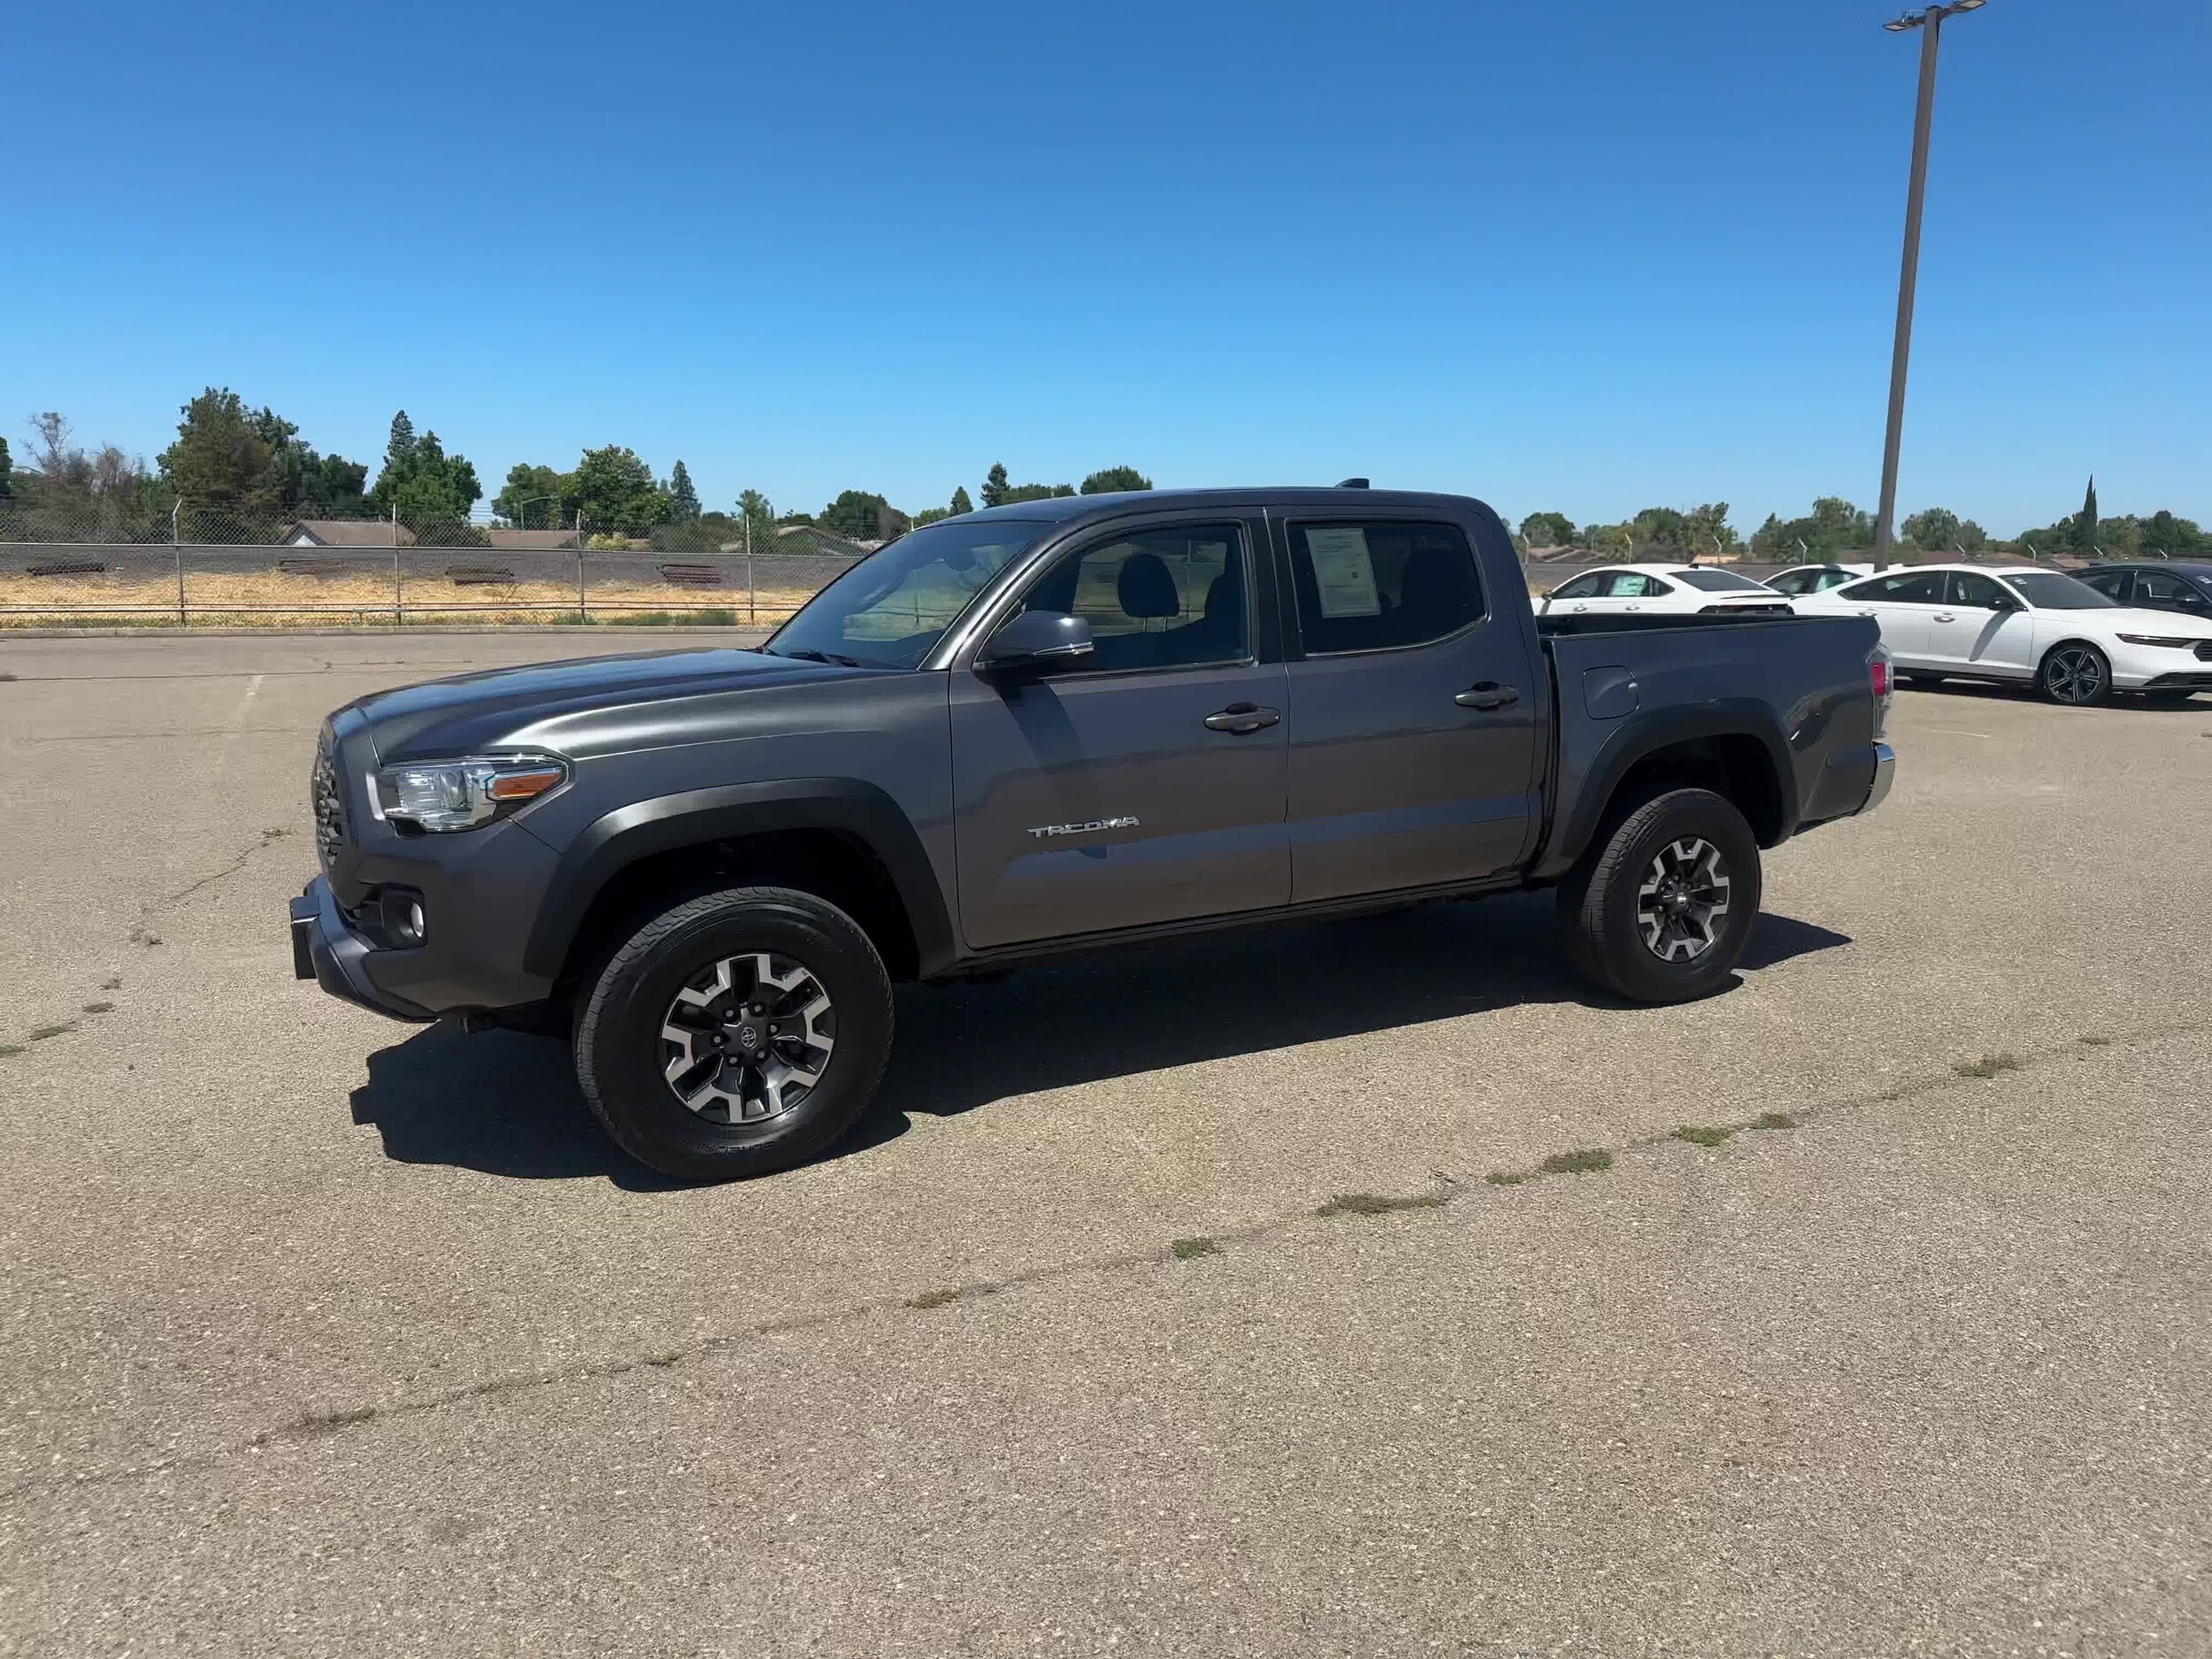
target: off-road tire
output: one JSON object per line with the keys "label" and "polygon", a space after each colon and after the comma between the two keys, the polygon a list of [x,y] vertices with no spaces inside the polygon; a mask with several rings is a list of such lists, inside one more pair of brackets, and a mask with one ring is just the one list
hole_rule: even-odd
{"label": "off-road tire", "polygon": [[[1709,995],[1730,982],[1758,914],[1762,887],[1759,844],[1740,811],[1728,799],[1702,788],[1675,788],[1648,799],[1614,822],[1558,890],[1557,906],[1570,961],[1581,975],[1601,988],[1631,1001],[1658,1004],[1682,1002]],[[1690,961],[1664,961],[1647,942],[1639,909],[1640,887],[1663,851],[1697,840],[1717,849],[1729,881],[1728,904],[1710,942]]]}
{"label": "off-road tire", "polygon": [[[771,1173],[808,1162],[827,1151],[864,1115],[873,1099],[891,1048],[894,1004],[882,959],[864,931],[844,911],[812,895],[789,888],[755,887],[721,890],[680,902],[643,926],[608,959],[580,1006],[574,1036],[576,1073],[589,1108],[615,1142],[641,1163],[679,1179],[722,1180]],[[672,998],[703,969],[748,953],[766,953],[803,964],[834,1007],[835,1042],[819,1083],[781,1113],[757,1123],[719,1122],[687,1109],[665,1078],[663,1022]]]}

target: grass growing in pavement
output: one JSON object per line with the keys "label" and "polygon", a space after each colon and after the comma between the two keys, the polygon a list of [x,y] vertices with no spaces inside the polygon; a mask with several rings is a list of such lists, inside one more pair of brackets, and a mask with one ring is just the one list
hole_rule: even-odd
{"label": "grass growing in pavement", "polygon": [[1316,1217],[1329,1217],[1347,1214],[1370,1216],[1410,1210],[1440,1208],[1447,1201],[1448,1194],[1442,1190],[1406,1196],[1389,1196],[1369,1194],[1336,1194],[1315,1210]]}
{"label": "grass growing in pavement", "polygon": [[16,1044],[0,1044],[0,1057],[11,1057],[23,1053],[27,1051],[23,1045]]}
{"label": "grass growing in pavement", "polygon": [[1600,1172],[1609,1169],[1614,1162],[1613,1154],[1602,1148],[1583,1148],[1550,1156],[1539,1165],[1540,1171],[1548,1174]]}
{"label": "grass growing in pavement", "polygon": [[83,1004],[81,1011],[88,1014],[104,1014],[112,1010],[115,1005],[112,1002],[101,1001]]}
{"label": "grass growing in pavement", "polygon": [[120,988],[123,982],[120,975],[111,975],[102,981],[99,988],[104,991],[113,991]]}
{"label": "grass growing in pavement", "polygon": [[1175,1240],[1171,1248],[1176,1260],[1187,1260],[1221,1254],[1220,1247],[1215,1240],[1207,1236],[1201,1235]]}
{"label": "grass growing in pavement", "polygon": [[2077,1040],[2083,1044],[2094,1047],[2108,1046],[2112,1041],[2110,1037],[2099,1034],[2083,1034]]}
{"label": "grass growing in pavement", "polygon": [[1527,1178],[1524,1173],[1504,1171],[1496,1171],[1486,1175],[1486,1180],[1490,1184],[1503,1187],[1517,1186],[1525,1182]]}
{"label": "grass growing in pavement", "polygon": [[1732,1126],[1704,1126],[1684,1125],[1678,1127],[1677,1139],[1708,1148],[1722,1145],[1737,1133]]}
{"label": "grass growing in pavement", "polygon": [[924,1310],[943,1306],[959,1298],[962,1293],[957,1287],[936,1289],[922,1293],[910,1299],[907,1304],[910,1308]]}
{"label": "grass growing in pavement", "polygon": [[68,1033],[75,1028],[74,1021],[62,1024],[45,1025],[35,1028],[29,1033],[30,1039],[34,1041],[42,1041]]}
{"label": "grass growing in pavement", "polygon": [[1798,1126],[1798,1119],[1786,1112],[1770,1111],[1762,1114],[1750,1126],[1755,1128],[1771,1130],[1789,1129]]}
{"label": "grass growing in pavement", "polygon": [[1955,1063],[1953,1069],[1960,1077],[1973,1079],[1989,1079],[2001,1073],[2019,1069],[2023,1063],[2018,1057],[2008,1052],[1981,1055],[1971,1059]]}

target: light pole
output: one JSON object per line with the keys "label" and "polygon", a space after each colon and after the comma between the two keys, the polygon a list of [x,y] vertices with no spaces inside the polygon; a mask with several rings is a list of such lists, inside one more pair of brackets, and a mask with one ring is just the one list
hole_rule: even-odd
{"label": "light pole", "polygon": [[1979,9],[1987,0],[1950,0],[1909,12],[1884,25],[1893,34],[1923,29],[1916,114],[1900,283],[1881,490],[1876,528],[1875,566],[1878,570],[1886,568],[1893,537],[1896,485],[1915,298],[1926,170],[1940,27],[1947,16]]}

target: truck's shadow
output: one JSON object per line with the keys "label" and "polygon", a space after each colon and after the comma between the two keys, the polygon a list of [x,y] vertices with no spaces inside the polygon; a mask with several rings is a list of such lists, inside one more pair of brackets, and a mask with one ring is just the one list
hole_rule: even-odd
{"label": "truck's shadow", "polygon": [[[1250,932],[1164,947],[1114,951],[1025,970],[1001,985],[903,987],[898,997],[899,1034],[876,1113],[832,1156],[852,1156],[898,1136],[915,1115],[952,1116],[1010,1096],[1322,1040],[1371,1033],[1519,1003],[1606,1001],[1571,975],[1558,955],[1548,896],[1514,895],[1472,905],[1442,905],[1363,918]],[[582,1104],[564,1044],[502,1033],[468,1038],[441,1024],[370,1056],[368,1081],[351,1095],[354,1121],[379,1128],[388,1156],[404,1162],[445,1164],[518,1178],[604,1177],[633,1191],[680,1187],[633,1163],[605,1140]],[[1741,965],[1749,972],[1851,941],[1828,929],[1770,914],[1762,917]]]}

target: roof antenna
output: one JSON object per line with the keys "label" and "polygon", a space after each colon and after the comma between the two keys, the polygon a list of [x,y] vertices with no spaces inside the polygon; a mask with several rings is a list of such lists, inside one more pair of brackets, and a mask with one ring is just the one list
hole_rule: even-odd
{"label": "roof antenna", "polygon": [[1371,480],[1365,477],[1353,477],[1340,480],[1335,488],[1365,489],[1371,488]]}

